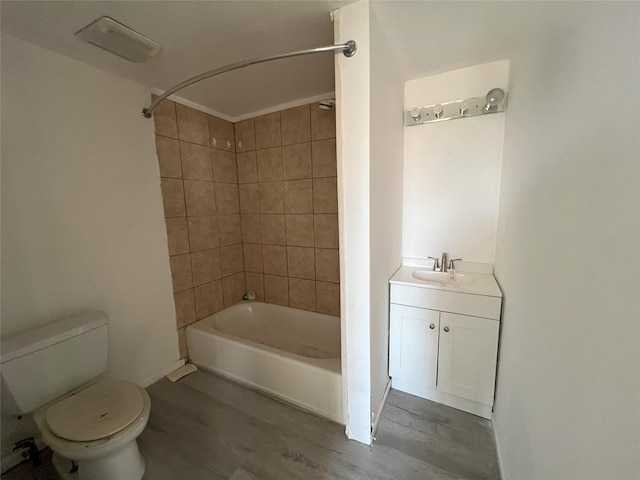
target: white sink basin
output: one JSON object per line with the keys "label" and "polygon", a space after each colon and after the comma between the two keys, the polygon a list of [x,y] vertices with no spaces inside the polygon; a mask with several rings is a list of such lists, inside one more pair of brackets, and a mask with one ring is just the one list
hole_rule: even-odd
{"label": "white sink basin", "polygon": [[455,277],[451,280],[449,272],[439,272],[428,270],[417,270],[412,273],[412,277],[418,280],[438,285],[446,285],[451,286],[472,284],[476,281],[475,277],[472,275],[456,273]]}

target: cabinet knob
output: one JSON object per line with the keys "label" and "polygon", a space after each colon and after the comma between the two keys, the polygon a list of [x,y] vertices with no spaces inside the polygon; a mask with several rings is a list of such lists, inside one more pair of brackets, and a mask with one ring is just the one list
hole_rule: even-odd
{"label": "cabinet knob", "polygon": [[444,330],[445,332],[449,332],[449,327],[446,327],[445,325]]}
{"label": "cabinet knob", "polygon": [[435,325],[434,324],[430,324],[429,327],[430,329],[434,329],[435,327]]}

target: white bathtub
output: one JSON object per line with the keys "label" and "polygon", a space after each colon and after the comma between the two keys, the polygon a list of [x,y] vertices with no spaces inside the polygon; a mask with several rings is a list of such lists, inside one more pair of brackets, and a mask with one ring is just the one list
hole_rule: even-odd
{"label": "white bathtub", "polygon": [[240,303],[205,318],[187,327],[187,338],[189,357],[194,364],[265,392],[320,415],[343,424],[341,365],[340,354],[340,318],[328,315],[254,301]]}

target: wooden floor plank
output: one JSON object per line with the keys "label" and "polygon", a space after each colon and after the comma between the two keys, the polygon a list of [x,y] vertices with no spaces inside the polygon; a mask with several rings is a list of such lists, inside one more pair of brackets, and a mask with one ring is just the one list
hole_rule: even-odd
{"label": "wooden floor plank", "polygon": [[[149,424],[138,440],[146,465],[145,480],[286,480],[290,479],[329,480],[424,480],[499,479],[490,421],[442,405],[392,390],[382,414],[376,440],[371,447],[346,439],[343,426],[311,414],[209,373],[198,371],[174,383],[162,379],[148,388],[152,403]],[[30,468],[27,479],[52,479],[49,469],[40,477]],[[2,480],[20,479],[18,468],[4,476]]]}

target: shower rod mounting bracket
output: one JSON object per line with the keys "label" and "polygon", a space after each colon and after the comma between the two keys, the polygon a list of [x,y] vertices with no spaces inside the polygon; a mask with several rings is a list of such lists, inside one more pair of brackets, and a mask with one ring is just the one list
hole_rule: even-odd
{"label": "shower rod mounting bracket", "polygon": [[211,70],[190,78],[170,88],[156,98],[149,106],[142,109],[142,115],[146,118],[151,118],[156,107],[161,102],[174,93],[188,86],[208,78],[224,73],[257,64],[287,58],[325,52],[341,52],[347,57],[353,57],[357,51],[357,45],[354,40],[350,40],[343,44],[331,45],[281,54],[262,58],[240,61]]}

